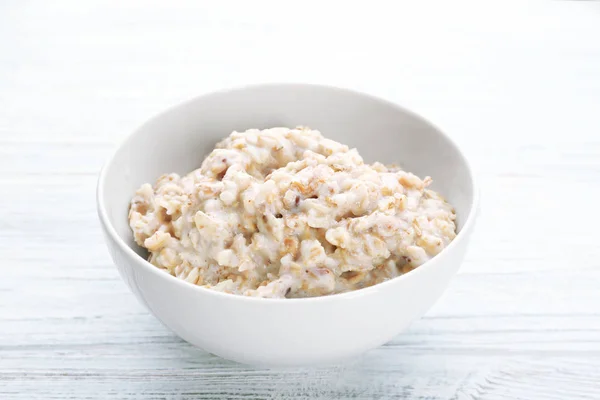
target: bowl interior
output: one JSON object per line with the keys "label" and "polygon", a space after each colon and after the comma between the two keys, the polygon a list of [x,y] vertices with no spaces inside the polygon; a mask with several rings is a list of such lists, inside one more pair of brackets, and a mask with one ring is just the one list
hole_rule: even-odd
{"label": "bowl interior", "polygon": [[289,84],[285,85],[264,85],[219,92],[200,97],[169,110],[146,123],[126,140],[106,166],[100,181],[100,201],[117,235],[129,246],[141,255],[141,249],[133,242],[127,216],[130,199],[142,183],[153,183],[160,174],[173,172],[184,174],[200,166],[203,159],[219,140],[236,130],[282,126],[292,127],[303,125],[319,130],[324,136],[356,148],[367,162],[395,163],[423,178],[426,174],[433,178],[432,188],[441,193],[456,208],[459,231],[471,211],[474,192],[472,177],[466,161],[454,144],[434,127],[419,117],[391,103],[356,92],[322,86]]}

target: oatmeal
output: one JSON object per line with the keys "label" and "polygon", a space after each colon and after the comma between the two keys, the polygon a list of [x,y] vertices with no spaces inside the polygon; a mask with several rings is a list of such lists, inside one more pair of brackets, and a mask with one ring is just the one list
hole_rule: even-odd
{"label": "oatmeal", "polygon": [[173,275],[190,283],[225,292],[250,296],[284,298],[320,296],[364,288],[387,280],[412,270],[442,251],[456,236],[454,209],[437,193],[427,188],[431,181],[429,177],[422,179],[397,167],[387,167],[381,163],[366,164],[356,150],[322,136],[318,131],[300,127],[295,129],[279,128],[234,132],[218,144],[198,169],[182,177],[176,174],[162,175],[154,186],[144,183],[132,199],[129,220],[136,242],[149,251],[149,262]]}

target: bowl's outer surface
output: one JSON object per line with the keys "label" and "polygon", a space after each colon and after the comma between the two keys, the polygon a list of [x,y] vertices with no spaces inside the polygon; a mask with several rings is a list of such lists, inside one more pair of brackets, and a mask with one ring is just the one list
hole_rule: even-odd
{"label": "bowl's outer surface", "polygon": [[[138,298],[160,320],[182,338],[208,351],[228,359],[251,364],[274,365],[295,365],[333,362],[353,356],[387,342],[428,309],[440,296],[461,263],[475,218],[477,198],[471,171],[462,154],[448,138],[419,117],[391,103],[355,92],[330,87],[311,85],[282,84],[254,86],[209,94],[175,107],[149,121],[125,141],[102,171],[98,186],[98,208],[110,252],[122,276]],[[216,142],[234,130],[304,125],[321,131],[325,136],[357,148],[367,162],[401,163],[404,168],[420,176],[431,175],[434,179],[433,188],[441,193],[455,206],[460,233],[450,246],[432,260],[406,275],[373,287],[346,294],[307,299],[257,299],[225,294],[194,286],[170,276],[136,255],[142,253],[133,241],[127,218],[129,200],[142,183],[155,181],[158,176],[167,172],[186,173],[198,167]]]}

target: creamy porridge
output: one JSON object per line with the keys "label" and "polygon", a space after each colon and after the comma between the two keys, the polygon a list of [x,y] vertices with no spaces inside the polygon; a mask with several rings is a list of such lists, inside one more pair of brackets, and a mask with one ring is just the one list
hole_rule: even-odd
{"label": "creamy porridge", "polygon": [[154,186],[144,183],[132,199],[129,220],[136,242],[149,251],[149,262],[182,280],[219,291],[250,296],[283,298],[320,296],[368,287],[412,270],[442,251],[456,236],[454,209],[437,193],[426,188],[432,180],[428,177],[423,179],[403,170],[378,163],[365,164],[356,150],[322,136],[318,131],[300,127],[295,129],[279,128],[234,132],[218,144],[198,169],[182,177],[176,174],[162,175]]}

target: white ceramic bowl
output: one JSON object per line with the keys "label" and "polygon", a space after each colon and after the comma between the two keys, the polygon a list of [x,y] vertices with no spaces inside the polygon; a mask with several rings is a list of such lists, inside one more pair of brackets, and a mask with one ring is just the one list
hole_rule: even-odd
{"label": "white ceramic bowl", "polygon": [[[457,147],[449,138],[423,119],[392,103],[357,92],[324,86],[297,84],[269,84],[223,91],[202,96],[171,109],[152,119],[127,138],[107,163],[100,174],[97,193],[98,211],[110,253],[121,275],[138,299],[164,324],[183,339],[223,358],[256,365],[300,365],[336,362],[353,357],[387,342],[428,310],[441,295],[462,261],[473,226],[477,207],[477,192],[469,165]],[[410,273],[372,287],[348,293],[305,299],[263,299],[227,294],[189,284],[158,269],[139,255],[144,253],[134,244],[127,217],[130,198],[141,184],[154,181],[160,175],[167,172],[186,173],[198,167],[217,141],[234,130],[305,125],[321,131],[325,136],[357,148],[366,161],[396,162],[420,176],[431,175],[434,180],[433,188],[443,194],[456,209],[459,233],[455,240],[436,257]]]}

